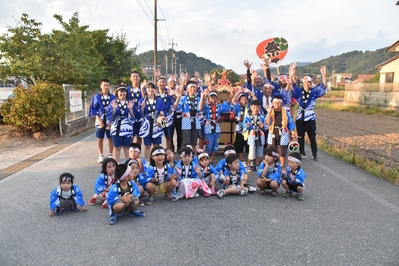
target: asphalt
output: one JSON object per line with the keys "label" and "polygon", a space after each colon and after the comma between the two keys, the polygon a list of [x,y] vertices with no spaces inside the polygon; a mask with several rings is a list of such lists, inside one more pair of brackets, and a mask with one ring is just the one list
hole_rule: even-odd
{"label": "asphalt", "polygon": [[[399,265],[399,188],[391,184],[323,152],[319,153],[319,163],[304,158],[302,165],[307,174],[304,201],[300,202],[295,198],[283,199],[284,188],[280,188],[277,197],[263,196],[257,193],[242,197],[236,196],[185,199],[174,202],[167,202],[159,195],[153,205],[141,207],[146,213],[146,218],[122,217],[116,225],[108,225],[108,212],[98,205],[88,206],[89,212],[71,212],[55,217],[48,217],[49,194],[58,184],[58,176],[63,172],[72,172],[76,178],[75,183],[82,189],[86,203],[92,195],[94,182],[100,171],[100,165],[96,163],[97,156],[95,135],[90,131],[73,139],[61,150],[7,177],[0,181],[0,265],[120,265],[124,264],[141,265]],[[256,175],[252,172],[249,176],[249,182],[255,185]],[[221,153],[215,158],[222,159]]]}

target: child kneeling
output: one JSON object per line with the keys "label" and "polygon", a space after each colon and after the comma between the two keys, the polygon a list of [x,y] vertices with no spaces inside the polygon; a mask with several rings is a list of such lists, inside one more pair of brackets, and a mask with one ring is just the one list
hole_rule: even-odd
{"label": "child kneeling", "polygon": [[116,223],[119,217],[125,214],[129,214],[130,216],[137,217],[141,218],[145,216],[145,212],[140,212],[137,208],[139,204],[139,199],[140,191],[136,184],[132,181],[133,173],[131,170],[131,167],[125,164],[118,164],[115,169],[115,183],[111,187],[109,191],[107,196],[107,200],[109,207],[109,224],[112,225]]}
{"label": "child kneeling", "polygon": [[74,178],[73,174],[67,173],[62,173],[59,178],[59,186],[51,192],[50,197],[50,209],[49,216],[59,215],[65,210],[72,210],[78,212],[79,210],[78,205],[81,205],[82,211],[88,211],[84,206],[85,204],[83,199],[83,195],[79,187],[73,184]]}
{"label": "child kneeling", "polygon": [[293,152],[288,157],[288,166],[281,170],[285,177],[282,182],[282,184],[286,191],[283,196],[286,198],[290,197],[292,194],[292,192],[297,192],[297,196],[298,200],[302,201],[304,200],[303,195],[303,191],[305,187],[304,182],[305,177],[306,179],[306,174],[301,167],[301,154],[297,152]]}
{"label": "child kneeling", "polygon": [[227,168],[224,173],[224,175],[220,176],[221,181],[223,181],[223,188],[217,191],[217,195],[221,200],[226,194],[239,195],[244,196],[248,194],[248,188],[244,187],[245,183],[244,175],[240,169],[240,162],[239,158],[237,154],[231,154],[226,157]]}
{"label": "child kneeling", "polygon": [[281,181],[281,166],[279,162],[279,155],[275,147],[272,146],[265,149],[265,159],[261,164],[258,171],[258,176],[257,185],[260,189],[260,195],[266,195],[265,189],[272,189],[271,196],[274,197],[277,195],[277,189],[279,188]]}

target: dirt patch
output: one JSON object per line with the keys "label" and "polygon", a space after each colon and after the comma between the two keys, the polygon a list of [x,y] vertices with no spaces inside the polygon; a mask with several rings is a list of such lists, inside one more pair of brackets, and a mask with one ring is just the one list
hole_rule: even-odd
{"label": "dirt patch", "polygon": [[394,167],[399,167],[399,120],[398,118],[367,115],[342,111],[334,111],[322,109],[318,109],[315,111],[317,118],[317,134],[320,136],[325,136],[326,142],[330,144],[356,151],[360,155],[378,162],[384,159],[387,166]]}
{"label": "dirt patch", "polygon": [[56,131],[50,130],[46,131],[42,133],[30,134],[19,131],[14,129],[10,126],[2,124],[0,124],[0,170],[8,167],[14,164],[24,160],[46,150],[59,143],[67,139],[65,138],[60,138]]}

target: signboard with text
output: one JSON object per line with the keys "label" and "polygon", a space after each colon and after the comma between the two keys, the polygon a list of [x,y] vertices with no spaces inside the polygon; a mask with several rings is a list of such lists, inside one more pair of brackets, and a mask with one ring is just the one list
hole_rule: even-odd
{"label": "signboard with text", "polygon": [[71,90],[72,91],[69,91],[70,112],[75,112],[80,111],[83,109],[82,100],[82,91],[78,90]]}

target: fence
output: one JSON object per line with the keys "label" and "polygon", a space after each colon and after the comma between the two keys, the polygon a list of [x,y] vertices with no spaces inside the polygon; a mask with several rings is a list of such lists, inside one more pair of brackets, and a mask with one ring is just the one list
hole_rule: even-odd
{"label": "fence", "polygon": [[390,109],[399,109],[399,83],[366,83],[362,84],[348,84],[345,86],[345,90],[344,105],[355,105],[372,106],[376,106],[385,108]]}
{"label": "fence", "polygon": [[[61,136],[64,134],[69,135],[73,134],[89,127],[94,126],[95,119],[88,116],[91,100],[98,92],[97,90],[92,91],[82,90],[78,89],[86,86],[78,85],[63,84],[64,93],[65,97],[65,106],[67,113],[64,121],[59,121],[60,130]],[[111,86],[109,91],[113,92],[116,86]],[[81,95],[79,94],[74,94],[74,91],[82,91]],[[75,97],[76,95],[80,95],[80,100]]]}

